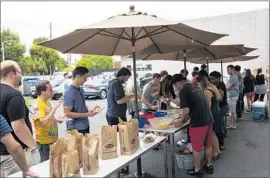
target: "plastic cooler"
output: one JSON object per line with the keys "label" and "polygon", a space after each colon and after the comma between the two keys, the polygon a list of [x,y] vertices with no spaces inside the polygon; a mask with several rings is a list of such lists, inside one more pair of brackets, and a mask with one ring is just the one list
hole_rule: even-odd
{"label": "plastic cooler", "polygon": [[262,120],[267,119],[267,102],[265,102],[257,101],[253,103],[252,106],[252,119],[255,120]]}

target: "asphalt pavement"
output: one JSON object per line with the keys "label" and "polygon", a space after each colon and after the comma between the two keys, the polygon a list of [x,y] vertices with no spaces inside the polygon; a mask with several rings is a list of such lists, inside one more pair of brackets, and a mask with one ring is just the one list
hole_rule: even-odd
{"label": "asphalt pavement", "polygon": [[[270,150],[269,143],[269,120],[263,121],[253,121],[251,118],[251,114],[244,114],[242,120],[238,122],[238,129],[228,131],[228,136],[225,140],[225,144],[226,150],[222,152],[222,157],[214,161],[215,174],[211,175],[205,175],[205,177],[270,177],[269,150]],[[152,150],[144,156],[142,158],[143,171],[147,172],[157,177],[164,177],[164,160],[163,147],[158,151]],[[100,126],[107,124],[105,115],[107,103],[106,99],[104,100],[92,98],[86,100],[87,106],[92,106],[99,105],[105,109],[102,112],[90,119],[90,131],[97,134],[100,130]],[[183,170],[179,169],[176,164],[176,177],[190,177]],[[66,134],[66,127],[64,123],[59,126],[59,137],[64,137]],[[185,138],[185,132],[181,132],[176,135],[175,141]],[[136,172],[136,161],[130,165],[130,172]],[[63,108],[58,108],[56,115],[60,115],[63,114]],[[51,102],[53,106],[57,101],[52,100]]]}

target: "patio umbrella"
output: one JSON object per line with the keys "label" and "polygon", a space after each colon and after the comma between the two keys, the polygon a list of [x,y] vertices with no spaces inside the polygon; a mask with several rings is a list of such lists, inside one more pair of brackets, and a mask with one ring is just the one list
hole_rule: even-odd
{"label": "patio umbrella", "polygon": [[[52,48],[64,53],[91,54],[112,56],[113,55],[133,55],[133,72],[136,73],[136,52],[138,53],[147,46],[151,44],[155,46],[156,53],[160,53],[159,44],[170,44],[179,45],[181,50],[193,48],[195,46],[207,46],[219,39],[228,35],[209,32],[197,29],[178,22],[169,21],[158,18],[154,15],[149,15],[146,13],[138,12],[134,11],[134,6],[130,6],[130,11],[127,13],[111,17],[105,20],[93,24],[83,28],[80,28],[72,32],[54,39],[40,43],[39,45]],[[138,117],[137,93],[135,91],[135,100],[136,116]],[[137,88],[136,80],[134,75],[134,87]]]}
{"label": "patio umbrella", "polygon": [[[221,71],[223,77],[223,63],[238,62],[243,61],[247,61],[255,59],[259,57],[260,56],[237,56],[233,57],[222,58],[218,59],[209,61],[212,63],[221,63]],[[205,63],[206,59],[204,58],[198,59],[200,58],[194,59],[196,58],[192,59],[191,58],[191,62],[197,64],[201,64]]]}
{"label": "patio umbrella", "polygon": [[175,60],[184,61],[184,69],[186,69],[186,62],[190,59],[205,58],[209,58],[209,60],[211,60],[231,57],[244,55],[246,51],[244,45],[238,45],[212,45],[204,47],[197,48],[186,50],[180,51],[178,46],[176,45],[160,45],[160,49],[162,53],[163,54],[155,54],[155,49],[153,45],[148,46],[148,47],[141,51],[141,54],[136,57],[142,60]]}

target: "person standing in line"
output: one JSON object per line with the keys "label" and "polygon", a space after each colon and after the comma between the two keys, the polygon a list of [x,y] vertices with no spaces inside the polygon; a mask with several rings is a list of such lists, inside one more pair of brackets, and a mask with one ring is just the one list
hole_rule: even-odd
{"label": "person standing in line", "polygon": [[[29,112],[28,108],[26,107],[24,99],[22,95],[18,90],[18,89],[22,82],[21,77],[22,79],[22,72],[19,65],[14,61],[8,60],[4,60],[6,61],[1,62],[1,66],[0,73],[1,74],[0,93],[1,98],[0,113],[6,120],[13,130],[12,134],[15,140],[19,142],[23,149],[25,149],[25,154],[32,156],[32,154],[39,154],[37,149],[35,140],[33,139],[31,122],[28,116]],[[0,143],[0,154],[1,158],[0,163],[0,170],[4,171],[4,175],[8,176],[9,175],[19,171],[20,170],[9,153],[6,147],[3,143]],[[41,160],[32,160],[32,158],[29,158],[33,164]]]}
{"label": "person standing in line", "polygon": [[235,129],[237,128],[236,123],[237,116],[236,113],[236,105],[239,95],[239,84],[238,79],[235,73],[235,69],[233,65],[229,65],[228,67],[227,65],[227,71],[230,77],[226,87],[227,89],[227,97],[229,108],[229,112],[231,115],[231,124],[228,124],[227,128],[230,129]]}
{"label": "person standing in line", "polygon": [[193,71],[192,74],[192,78],[191,82],[193,85],[198,87],[199,85],[197,81],[198,73],[197,71]]}
{"label": "person standing in line", "polygon": [[[133,94],[128,96],[125,95],[125,90],[124,92],[123,84],[126,83],[131,76],[131,73],[129,69],[125,67],[122,67],[117,73],[114,79],[113,79],[109,82],[108,89],[107,105],[108,105],[106,114],[106,118],[108,123],[108,125],[116,125],[116,127],[119,123],[119,118],[123,121],[127,121],[126,113],[127,111],[127,103],[134,99],[135,97]],[[129,166],[127,166],[126,169],[121,169],[120,172],[126,175],[129,173]],[[133,84],[134,86],[134,81]]]}
{"label": "person standing in line", "polygon": [[255,78],[252,74],[250,69],[247,69],[245,73],[244,82],[244,86],[245,94],[247,102],[248,110],[247,108],[246,112],[251,112],[251,107],[254,100],[254,95],[255,97],[254,90],[255,82]]}
{"label": "person standing in line", "polygon": [[70,119],[67,122],[67,130],[76,130],[80,133],[85,134],[90,133],[90,124],[88,118],[89,117],[93,117],[96,113],[94,112],[95,108],[92,110],[88,110],[88,109],[85,102],[85,97],[84,92],[81,87],[85,83],[87,79],[87,75],[89,71],[86,67],[77,67],[73,70],[72,75],[73,79],[72,80],[72,84],[68,86],[67,90],[64,94],[64,111],[65,115]]}
{"label": "person standing in line", "polygon": [[194,168],[186,171],[190,175],[198,177],[203,177],[203,172],[201,169],[202,151],[204,144],[205,146],[206,155],[207,159],[207,163],[202,167],[210,174],[214,174],[214,168],[212,162],[212,141],[213,131],[212,127],[213,123],[213,119],[211,113],[210,108],[203,93],[201,89],[193,85],[187,81],[185,77],[181,74],[175,74],[172,79],[172,83],[180,92],[179,97],[180,95],[180,108],[183,109],[182,116],[181,118],[174,121],[174,124],[177,128],[190,119],[190,128],[189,133],[192,146],[193,150],[194,162]]}
{"label": "person standing in line", "polygon": [[241,74],[241,67],[238,65],[236,65],[235,68],[235,73],[238,79],[239,87],[239,94],[236,106],[236,111],[237,119],[241,119],[242,117],[242,113],[243,107],[242,109],[242,104],[244,101],[242,100],[243,96],[243,78]]}
{"label": "person standing in line", "polygon": [[259,98],[259,101],[264,101],[265,94],[267,93],[267,87],[266,82],[268,82],[267,78],[265,76],[262,72],[262,68],[258,68],[256,77],[255,82],[255,86],[254,91],[255,89],[255,95],[254,102],[258,100]]}
{"label": "person standing in line", "polygon": [[152,77],[152,80],[149,82],[144,86],[141,101],[142,99],[142,107],[143,113],[148,113],[152,111],[156,111],[159,107],[153,102],[155,102],[159,99],[160,89],[160,82],[161,78],[160,74],[156,73],[154,73]]}
{"label": "person standing in line", "polygon": [[126,96],[124,91],[123,84],[127,82],[131,75],[131,73],[129,69],[124,67],[120,69],[116,75],[116,77],[109,82],[108,89],[107,106],[108,104],[106,115],[108,125],[118,125],[120,117],[122,121],[127,121],[126,115],[127,109],[127,103],[132,100],[133,100],[135,96],[133,94],[128,96]]}
{"label": "person standing in line", "polygon": [[166,95],[165,94],[165,92],[167,80],[168,72],[164,70],[163,69],[160,73],[161,78],[160,83],[160,96]]}
{"label": "person standing in line", "polygon": [[[137,90],[135,89],[134,84],[134,78],[132,77],[130,77],[125,88],[125,92],[127,95],[131,94],[135,94],[135,92],[137,92],[138,98],[140,98],[141,94],[141,90],[139,82],[137,79],[138,78],[138,74],[136,74]],[[132,100],[127,103],[127,107],[130,115],[131,115],[132,118],[135,118],[135,100]],[[140,100],[138,99],[138,110],[141,111],[141,106],[142,108],[141,104],[142,105]]]}
{"label": "person standing in line", "polygon": [[[55,118],[55,113],[57,109],[61,106],[63,102],[61,98],[55,106],[53,108],[48,100],[52,97],[53,93],[52,87],[49,81],[44,81],[37,84],[36,89],[37,94],[38,98],[35,102],[36,106],[36,111],[37,113],[34,118],[34,124],[36,132],[36,137],[37,147],[40,153],[41,158],[41,162],[43,162],[49,160],[50,145],[57,141],[58,137],[58,129],[57,122]],[[61,123],[63,122],[58,122]]]}
{"label": "person standing in line", "polygon": [[213,126],[214,133],[212,141],[213,157],[213,159],[217,159],[219,158],[221,154],[219,142],[220,142],[224,143],[224,139],[223,134],[224,134],[223,125],[223,120],[220,116],[220,111],[219,102],[221,99],[220,93],[219,92],[217,88],[211,83],[210,82],[208,78],[209,78],[207,72],[203,70],[201,70],[198,74],[198,79],[200,86],[202,89],[207,100],[208,104],[211,109],[211,111],[213,118],[214,121]]}
{"label": "person standing in line", "polygon": [[202,64],[200,68],[202,69],[200,70],[203,70],[207,72],[208,72],[208,68],[206,64]]}
{"label": "person standing in line", "polygon": [[[220,99],[219,103],[220,109],[219,115],[220,113],[220,117],[223,121],[223,134],[224,132],[223,138],[227,136],[227,131],[225,122],[226,124],[227,122],[226,115],[229,111],[229,107],[227,101],[227,93],[226,86],[222,80],[221,82],[221,77],[222,77],[221,73],[216,71],[214,71],[210,73],[210,79],[212,83],[216,86],[219,91],[220,95]],[[220,150],[224,150],[225,149],[224,144],[224,139],[223,139],[218,136],[220,148]]]}
{"label": "person standing in line", "polygon": [[[1,115],[0,116],[0,142],[4,144],[15,162],[23,173],[23,177],[30,177],[35,178],[39,177],[38,175],[30,170],[28,165],[26,159],[24,152],[21,146],[14,138],[11,133],[12,133],[12,129],[11,128],[8,124],[5,118]],[[3,177],[7,177],[7,175],[5,175],[3,169],[1,169],[0,176]]]}

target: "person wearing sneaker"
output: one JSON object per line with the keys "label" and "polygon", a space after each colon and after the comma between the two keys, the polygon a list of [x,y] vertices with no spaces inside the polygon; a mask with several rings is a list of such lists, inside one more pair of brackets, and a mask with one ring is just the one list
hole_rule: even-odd
{"label": "person wearing sneaker", "polygon": [[186,78],[181,74],[175,74],[172,79],[172,85],[180,91],[179,95],[180,99],[180,108],[183,109],[182,117],[173,122],[177,128],[190,119],[190,124],[189,135],[193,150],[194,162],[194,168],[187,171],[188,174],[194,176],[199,177],[203,177],[203,172],[201,169],[201,164],[203,147],[205,146],[205,150],[207,159],[207,163],[204,167],[209,174],[213,174],[214,170],[212,163],[212,145],[213,127],[212,129],[213,122],[213,118],[211,114],[210,108],[207,102],[203,92],[201,89],[195,86],[188,82]]}
{"label": "person wearing sneaker", "polygon": [[239,94],[239,84],[237,76],[235,73],[235,67],[232,65],[228,65],[227,67],[227,71],[230,77],[228,82],[226,86],[227,90],[227,99],[229,107],[229,112],[231,115],[231,123],[226,127],[229,129],[235,129],[237,128],[236,123],[237,116],[236,113],[236,106]]}

